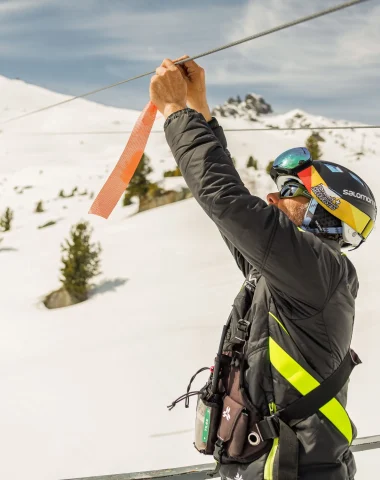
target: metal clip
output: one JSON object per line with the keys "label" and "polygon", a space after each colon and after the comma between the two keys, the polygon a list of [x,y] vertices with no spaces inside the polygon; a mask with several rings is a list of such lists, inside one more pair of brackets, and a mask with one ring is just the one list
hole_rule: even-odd
{"label": "metal clip", "polygon": [[279,437],[279,419],[277,415],[273,415],[265,418],[256,425],[258,431],[262,439],[265,440],[277,438]]}

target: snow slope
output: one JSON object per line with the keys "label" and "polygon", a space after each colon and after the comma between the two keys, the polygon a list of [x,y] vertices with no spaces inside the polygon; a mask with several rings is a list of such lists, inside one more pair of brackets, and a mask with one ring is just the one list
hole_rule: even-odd
{"label": "snow slope", "polygon": [[[15,212],[14,229],[0,235],[1,297],[0,375],[1,381],[0,414],[0,477],[9,480],[49,480],[165,468],[213,461],[198,454],[193,447],[194,408],[184,409],[182,403],[169,413],[165,407],[185,391],[189,379],[198,368],[212,363],[224,322],[243,279],[217,230],[193,199],[135,215],[136,205],[124,209],[119,204],[107,221],[87,214],[92,201],[87,194],[66,199],[57,198],[60,189],[98,192],[125,146],[128,135],[92,135],[40,136],[30,132],[130,130],[140,112],[103,106],[84,100],[78,101],[0,127],[0,214],[9,205]],[[363,360],[351,378],[348,410],[362,436],[380,434],[380,420],[370,407],[380,390],[371,380],[376,377],[379,328],[376,303],[380,282],[379,236],[377,228],[363,248],[348,254],[358,269],[360,285],[353,345]],[[41,304],[41,297],[59,286],[60,244],[68,235],[71,225],[82,219],[88,220],[94,228],[93,240],[102,244],[102,274],[97,279],[97,287],[87,303],[48,312]],[[231,132],[227,134],[229,147],[244,181],[253,193],[263,196],[274,187],[264,169],[268,162],[284,149],[304,144],[309,131],[273,132]],[[349,131],[322,132],[324,158],[343,163],[366,179],[379,199],[380,193],[379,167],[380,135],[375,131]],[[0,77],[0,121],[67,98],[37,87]],[[241,118],[220,118],[225,128],[271,125],[331,125],[333,121],[296,110],[283,115],[264,115],[252,124]],[[154,168],[152,179],[161,179],[163,171],[175,166],[163,134],[152,134],[146,149]],[[359,480],[370,477],[376,465],[375,451],[358,454]],[[260,171],[246,171],[245,164],[251,153],[259,160]],[[34,214],[35,204],[42,199],[47,212]],[[165,180],[166,186],[181,185],[182,179]],[[55,219],[56,225],[42,229],[36,227]],[[162,130],[163,118],[156,121],[154,130]],[[204,373],[193,387],[201,386],[206,378]]]}

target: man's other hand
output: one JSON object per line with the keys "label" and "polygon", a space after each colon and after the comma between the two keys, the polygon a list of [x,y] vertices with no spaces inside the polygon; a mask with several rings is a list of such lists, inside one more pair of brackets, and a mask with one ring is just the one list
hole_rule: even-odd
{"label": "man's other hand", "polygon": [[[189,107],[203,114],[207,122],[212,119],[208,104],[206,93],[205,70],[194,61],[191,60],[178,66],[187,84],[187,103]],[[191,57],[185,55],[174,61],[176,62]]]}
{"label": "man's other hand", "polygon": [[156,69],[156,75],[153,76],[150,83],[150,98],[152,102],[163,115],[166,118],[172,113],[186,108],[187,90],[187,84],[181,73],[179,68],[169,59],[165,59],[162,63],[161,66]]}

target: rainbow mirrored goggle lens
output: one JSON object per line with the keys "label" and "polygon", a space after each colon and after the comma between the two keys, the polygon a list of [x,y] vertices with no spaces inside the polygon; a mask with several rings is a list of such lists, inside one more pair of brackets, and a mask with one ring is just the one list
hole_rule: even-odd
{"label": "rainbow mirrored goggle lens", "polygon": [[310,199],[312,198],[312,197],[304,186],[299,183],[287,183],[280,189],[279,194],[280,198],[290,198],[300,196],[304,196]]}
{"label": "rainbow mirrored goggle lens", "polygon": [[275,160],[272,167],[278,175],[281,174],[293,174],[312,164],[312,160],[311,155],[308,149],[301,147],[297,147],[288,150],[279,155]]}

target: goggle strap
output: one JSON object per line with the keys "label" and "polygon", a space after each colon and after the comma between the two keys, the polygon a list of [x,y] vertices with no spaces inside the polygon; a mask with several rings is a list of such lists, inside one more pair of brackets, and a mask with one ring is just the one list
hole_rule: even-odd
{"label": "goggle strap", "polygon": [[308,209],[305,214],[304,220],[302,226],[305,226],[303,227],[308,228],[312,220],[315,213],[315,211],[318,205],[318,202],[313,198],[312,198],[309,203]]}

